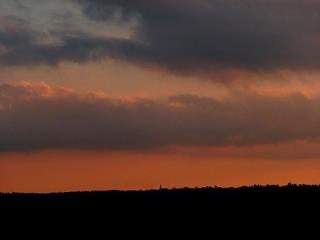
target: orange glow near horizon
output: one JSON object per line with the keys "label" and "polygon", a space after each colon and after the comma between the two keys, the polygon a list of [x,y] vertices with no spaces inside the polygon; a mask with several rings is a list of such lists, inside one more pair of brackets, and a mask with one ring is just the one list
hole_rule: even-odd
{"label": "orange glow near horizon", "polygon": [[34,153],[22,153],[2,154],[0,160],[0,192],[54,192],[67,191],[120,189],[124,190],[137,189],[156,189],[160,186],[170,188],[176,187],[233,186],[260,184],[286,184],[290,182],[297,183],[316,184],[320,183],[320,162],[316,159],[284,160],[277,160],[253,158],[215,157],[211,154],[194,157],[192,153],[170,152],[157,153],[119,152],[110,153],[104,152],[80,151],[46,151]]}

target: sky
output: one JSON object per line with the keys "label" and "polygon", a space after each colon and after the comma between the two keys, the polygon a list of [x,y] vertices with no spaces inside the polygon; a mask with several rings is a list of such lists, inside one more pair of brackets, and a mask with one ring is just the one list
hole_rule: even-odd
{"label": "sky", "polygon": [[320,2],[315,0],[132,0],[0,0],[0,192],[44,192],[121,189],[146,189],[164,187],[236,186],[257,184],[320,183],[320,48]]}

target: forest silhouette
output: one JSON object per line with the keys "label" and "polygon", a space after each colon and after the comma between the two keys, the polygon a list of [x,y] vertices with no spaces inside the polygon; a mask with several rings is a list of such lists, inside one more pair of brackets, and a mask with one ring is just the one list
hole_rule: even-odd
{"label": "forest silhouette", "polygon": [[270,206],[283,206],[287,208],[291,206],[297,206],[304,203],[306,207],[320,204],[320,185],[298,185],[289,183],[287,186],[270,185],[262,186],[260,185],[246,186],[235,188],[210,187],[196,188],[180,188],[168,189],[160,187],[159,189],[151,190],[125,191],[116,190],[104,191],[71,192],[57,193],[0,193],[0,210],[12,210],[65,209],[69,210],[86,209],[95,209],[111,211],[117,209],[135,209],[146,210],[151,209],[155,211],[172,207],[178,209],[183,209],[184,207],[202,209],[214,209],[217,211],[226,208],[239,208],[261,204],[265,207]]}

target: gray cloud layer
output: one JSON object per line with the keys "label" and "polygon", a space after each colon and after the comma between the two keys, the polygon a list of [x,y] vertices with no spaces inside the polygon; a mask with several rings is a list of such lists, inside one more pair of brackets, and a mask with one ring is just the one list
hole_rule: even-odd
{"label": "gray cloud layer", "polygon": [[164,101],[147,99],[131,101],[123,101],[111,99],[94,94],[82,94],[61,88],[51,87],[45,84],[30,84],[14,85],[2,84],[0,88],[0,130],[1,134],[0,151],[28,151],[46,149],[66,149],[70,148],[115,150],[136,149],[142,150],[159,148],[167,146],[244,146],[279,143],[296,140],[318,141],[320,136],[319,124],[320,120],[320,99],[310,99],[298,94],[282,97],[273,97],[254,94],[240,94],[222,101],[190,95],[183,95],[173,96]]}
{"label": "gray cloud layer", "polygon": [[[91,21],[102,22],[126,22],[130,19],[137,19],[139,23],[134,32],[131,39],[109,38],[98,37],[93,34],[74,32],[69,27],[67,32],[50,33],[56,34],[60,41],[59,44],[40,45],[34,41],[34,33],[28,32],[11,32],[9,38],[6,31],[0,32],[0,43],[7,51],[0,55],[0,63],[4,65],[39,64],[55,64],[61,61],[73,61],[80,62],[109,57],[135,63],[154,64],[173,72],[192,74],[218,68],[240,68],[252,70],[271,70],[280,68],[303,69],[318,69],[320,65],[320,33],[318,25],[320,21],[320,2],[316,0],[212,0],[163,1],[135,0],[128,1],[120,0],[72,0],[82,9],[82,13]],[[75,17],[73,13],[69,12],[69,18]]]}

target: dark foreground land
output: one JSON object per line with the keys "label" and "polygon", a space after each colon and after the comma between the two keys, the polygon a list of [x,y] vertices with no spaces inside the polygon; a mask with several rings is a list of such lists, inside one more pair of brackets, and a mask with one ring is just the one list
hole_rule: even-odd
{"label": "dark foreground land", "polygon": [[218,210],[225,207],[232,208],[253,207],[261,204],[265,207],[271,206],[275,207],[282,206],[286,208],[303,206],[304,208],[320,206],[320,185],[301,185],[289,184],[285,186],[270,185],[264,186],[257,185],[248,187],[232,188],[209,187],[203,188],[157,189],[159,190],[131,191],[99,191],[77,192],[55,193],[40,194],[34,193],[0,193],[0,210],[10,209],[13,210],[26,210],[43,209],[50,210],[65,209],[69,210],[76,209],[95,209],[111,211],[115,209],[122,209],[159,210],[173,207],[177,209],[186,207],[200,209],[204,208]]}
{"label": "dark foreground land", "polygon": [[[261,233],[273,232],[277,229],[286,230],[286,226],[290,226],[288,231],[292,234],[304,224],[309,228],[318,229],[320,216],[320,185],[296,185],[290,184],[286,186],[258,186],[234,188],[224,188],[212,187],[191,189],[187,188],[179,189],[165,189],[142,191],[103,191],[35,194],[13,193],[0,193],[0,214],[2,221],[12,226],[16,226],[18,221],[23,226],[31,223],[35,226],[43,225],[51,228],[63,224],[69,229],[71,225],[75,225],[76,232],[88,229],[89,223],[106,233],[122,225],[125,230],[130,226],[135,229],[151,229],[155,231],[164,232],[168,229],[172,229],[187,236],[189,231],[196,230],[195,226],[202,231],[221,231],[225,234],[232,233],[239,234],[235,229],[240,226],[242,231],[256,233],[251,229],[260,229]],[[128,232],[116,230],[118,234],[125,234]],[[227,225],[229,230],[223,230]],[[32,222],[35,218],[37,223]]]}

